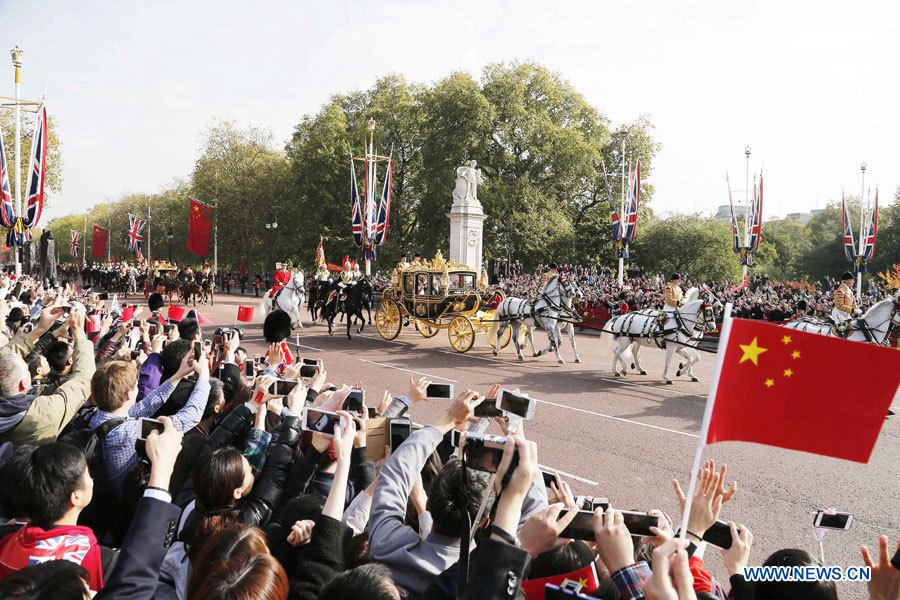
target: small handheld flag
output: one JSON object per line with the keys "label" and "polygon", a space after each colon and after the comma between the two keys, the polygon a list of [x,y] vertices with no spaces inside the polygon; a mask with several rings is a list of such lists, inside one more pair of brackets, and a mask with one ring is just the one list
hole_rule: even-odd
{"label": "small handheld flag", "polygon": [[186,313],[186,309],[175,305],[169,304],[167,311],[167,319],[174,321],[181,321],[184,317]]}
{"label": "small handheld flag", "polygon": [[240,322],[244,322],[247,323],[252,322],[253,318],[254,311],[254,307],[243,306],[239,306],[238,308],[236,320]]}

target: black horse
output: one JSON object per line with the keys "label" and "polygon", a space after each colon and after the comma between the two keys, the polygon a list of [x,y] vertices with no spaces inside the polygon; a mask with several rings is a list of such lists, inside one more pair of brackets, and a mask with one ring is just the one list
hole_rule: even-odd
{"label": "black horse", "polygon": [[309,282],[308,287],[308,308],[313,322],[317,321],[320,313],[323,309],[329,293],[333,285],[333,280],[329,278],[323,281],[314,279]]}
{"label": "black horse", "polygon": [[352,340],[351,331],[351,321],[355,317],[361,322],[357,333],[362,333],[364,326],[367,322],[362,309],[369,309],[369,303],[372,296],[372,286],[368,280],[362,279],[354,285],[341,289],[337,283],[332,288],[335,293],[328,292],[327,298],[321,312],[321,317],[327,320],[329,335],[333,335],[333,322],[339,312],[346,317],[347,325],[347,338]]}

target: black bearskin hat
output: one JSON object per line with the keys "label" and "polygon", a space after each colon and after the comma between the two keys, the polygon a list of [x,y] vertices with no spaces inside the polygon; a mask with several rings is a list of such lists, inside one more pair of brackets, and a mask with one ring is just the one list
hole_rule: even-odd
{"label": "black bearskin hat", "polygon": [[150,311],[156,311],[162,308],[166,304],[161,294],[157,293],[152,293],[148,299],[148,303]]}
{"label": "black bearskin hat", "polygon": [[265,340],[269,343],[276,343],[284,341],[290,336],[292,323],[290,315],[286,311],[278,309],[271,312],[266,316],[263,326],[263,332]]}

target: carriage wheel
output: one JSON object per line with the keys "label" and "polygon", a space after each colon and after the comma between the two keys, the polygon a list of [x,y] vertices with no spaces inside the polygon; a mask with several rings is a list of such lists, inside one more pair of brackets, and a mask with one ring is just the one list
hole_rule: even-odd
{"label": "carriage wheel", "polygon": [[[506,327],[501,337],[501,341],[500,348],[506,348],[511,340],[512,327]],[[487,336],[487,341],[492,348],[496,348],[497,339],[496,332],[489,328]],[[496,314],[491,315],[491,319],[496,319]]]}
{"label": "carriage wheel", "polygon": [[475,337],[475,332],[471,321],[467,317],[457,316],[450,323],[448,329],[448,335],[451,347],[458,353],[464,353],[468,351],[474,343]]}
{"label": "carriage wheel", "polygon": [[501,349],[506,348],[509,344],[511,340],[512,331],[513,327],[507,327],[501,337],[501,342],[500,347]]}
{"label": "carriage wheel", "polygon": [[382,299],[377,308],[375,314],[375,322],[376,328],[382,338],[386,340],[393,340],[399,335],[402,324],[400,309],[398,305],[395,301],[388,299]]}
{"label": "carriage wheel", "polygon": [[434,337],[438,333],[439,329],[428,322],[424,321],[416,320],[415,325],[416,330],[424,337],[429,338]]}

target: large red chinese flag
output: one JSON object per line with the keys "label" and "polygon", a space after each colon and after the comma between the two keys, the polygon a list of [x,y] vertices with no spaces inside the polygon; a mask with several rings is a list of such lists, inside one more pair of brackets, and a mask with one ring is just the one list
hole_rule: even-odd
{"label": "large red chinese flag", "polygon": [[887,347],[802,332],[758,321],[733,319],[722,365],[707,437],[707,444],[731,440],[752,442],[867,463],[900,382],[900,351]]}
{"label": "large red chinese flag", "polygon": [[94,224],[92,227],[93,238],[92,236],[92,256],[99,259],[107,259],[107,247],[109,235],[109,230]]}
{"label": "large red chinese flag", "polygon": [[187,249],[193,253],[204,257],[209,254],[209,244],[211,232],[212,232],[215,208],[211,206],[204,204],[193,198],[190,198],[190,212],[189,231],[187,245]]}

